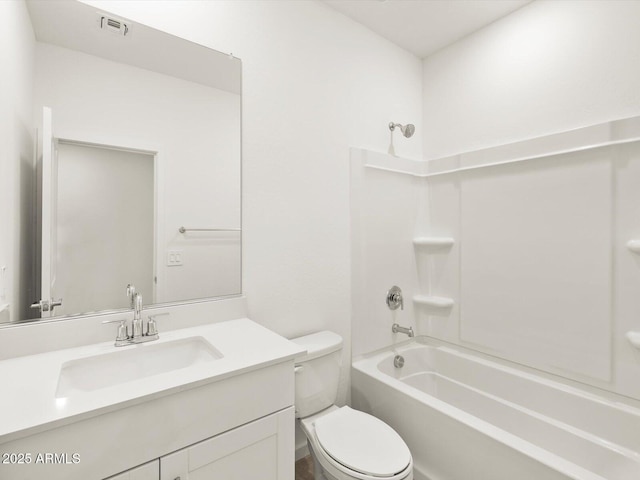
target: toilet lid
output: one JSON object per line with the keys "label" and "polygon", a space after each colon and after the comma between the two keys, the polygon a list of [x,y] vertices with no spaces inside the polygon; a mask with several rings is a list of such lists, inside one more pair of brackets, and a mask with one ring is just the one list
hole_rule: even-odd
{"label": "toilet lid", "polygon": [[338,410],[323,416],[315,421],[315,431],[317,439],[322,447],[333,459],[352,470],[368,475],[381,477],[392,476],[406,469],[411,460],[411,455],[407,446],[400,436],[389,426],[380,420],[368,414],[347,407],[343,407]]}

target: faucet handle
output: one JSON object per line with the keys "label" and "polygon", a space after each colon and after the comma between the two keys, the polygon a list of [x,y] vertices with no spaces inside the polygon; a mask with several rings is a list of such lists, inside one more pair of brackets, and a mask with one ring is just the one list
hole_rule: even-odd
{"label": "faucet handle", "polygon": [[126,319],[114,319],[102,321],[102,324],[120,323],[117,332],[116,342],[120,341],[124,341],[128,339],[128,331],[126,323]]}
{"label": "faucet handle", "polygon": [[402,293],[401,289],[397,286],[393,286],[387,293],[386,300],[387,307],[391,310],[396,310],[397,308],[404,309],[404,305],[403,300]]}
{"label": "faucet handle", "polygon": [[158,335],[157,326],[155,318],[159,316],[163,316],[168,315],[171,313],[169,312],[163,312],[165,313],[161,313],[150,315],[148,316],[147,329],[146,335],[149,336]]}

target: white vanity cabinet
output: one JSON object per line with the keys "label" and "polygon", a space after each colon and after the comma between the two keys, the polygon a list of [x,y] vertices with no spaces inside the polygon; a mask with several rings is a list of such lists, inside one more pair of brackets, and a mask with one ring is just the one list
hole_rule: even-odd
{"label": "white vanity cabinet", "polygon": [[294,459],[294,436],[291,430],[294,420],[294,409],[291,407],[284,410],[173,453],[160,459],[160,480],[207,480],[211,479],[242,480],[250,479],[271,480],[292,479]]}
{"label": "white vanity cabinet", "polygon": [[160,475],[160,464],[159,460],[156,460],[111,477],[105,480],[158,480]]}
{"label": "white vanity cabinet", "polygon": [[[0,452],[31,455],[31,464],[0,464],[0,480],[99,480],[168,480],[233,479],[294,480],[294,360],[301,352],[300,347],[247,319],[239,319],[203,326],[163,333],[159,346],[186,339],[198,339],[215,347],[220,354],[219,358],[167,372],[88,391],[70,391],[68,398],[55,398],[59,378],[66,365],[92,361],[105,355],[131,355],[132,349],[120,350],[110,344],[99,344],[0,362],[0,375],[4,374],[9,387],[0,398],[0,411],[17,412],[0,418]],[[36,458],[46,453],[53,461],[39,463]],[[149,346],[137,346],[140,359]],[[26,383],[19,380],[25,376],[39,380]]]}
{"label": "white vanity cabinet", "polygon": [[[141,403],[38,434],[0,446],[0,451],[15,452],[46,452],[54,448],[61,452],[78,453],[80,463],[63,465],[0,465],[0,479],[15,480],[67,480],[110,479],[115,474],[117,480],[152,480],[129,470],[160,458],[160,471],[184,454],[187,470],[179,470],[173,477],[161,476],[172,480],[180,476],[181,480],[251,478],[207,473],[237,469],[242,472],[254,467],[261,474],[254,478],[280,480],[294,480],[294,421],[293,408],[294,364],[291,360]],[[268,471],[275,472],[276,476],[265,476]]]}
{"label": "white vanity cabinet", "polygon": [[204,480],[214,479],[237,480],[243,479],[280,480],[292,479],[293,465],[294,437],[291,427],[295,419],[293,406],[276,413],[265,417],[162,457],[156,460],[106,479],[107,480]]}

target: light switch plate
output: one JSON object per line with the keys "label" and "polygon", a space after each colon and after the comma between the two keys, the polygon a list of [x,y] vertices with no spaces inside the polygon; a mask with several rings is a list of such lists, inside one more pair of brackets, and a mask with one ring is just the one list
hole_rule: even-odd
{"label": "light switch plate", "polygon": [[183,251],[181,250],[170,250],[168,251],[167,252],[167,266],[182,266],[183,264]]}

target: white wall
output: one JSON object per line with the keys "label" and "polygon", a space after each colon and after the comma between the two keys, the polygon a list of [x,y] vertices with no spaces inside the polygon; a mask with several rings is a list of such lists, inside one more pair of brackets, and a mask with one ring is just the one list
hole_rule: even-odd
{"label": "white wall", "polygon": [[[177,233],[180,226],[196,228],[238,228],[240,220],[240,141],[240,112],[238,95],[191,82],[118,63],[48,44],[37,43],[35,108],[38,113],[43,105],[53,108],[53,131],[55,137],[158,152],[157,185],[158,220],[157,225],[158,282],[155,303],[240,293],[240,239],[238,234],[190,234]],[[168,250],[180,250],[184,265],[168,267],[166,261]],[[147,305],[153,302],[151,292],[140,289],[141,285],[137,285]],[[131,199],[131,208],[136,209],[135,201]],[[125,281],[119,288],[124,292]]]}
{"label": "white wall", "polygon": [[507,143],[640,114],[640,29],[640,2],[626,1],[536,1],[431,56],[424,60],[424,158],[433,158]]}
{"label": "white wall", "polygon": [[[419,158],[421,151],[421,64],[418,59],[317,1],[281,1],[143,2],[90,2],[125,16],[222,51],[231,52],[243,60],[243,280],[251,318],[285,336],[291,337],[322,329],[334,330],[345,338],[344,364],[349,365],[350,322],[349,197],[349,146],[356,145],[386,152],[389,138],[388,121],[415,123],[418,131],[413,138],[402,142],[396,138],[396,152],[401,155]],[[345,399],[347,368],[340,398]]]}
{"label": "white wall", "polygon": [[[34,132],[32,117],[33,63],[35,40],[26,7],[23,2],[0,2],[0,18],[12,19],[0,33],[0,62],[3,71],[0,87],[0,305],[10,304],[10,316],[12,321],[32,313],[25,308],[33,299],[33,264],[29,262],[33,245],[27,240],[33,236],[34,222],[33,214],[35,195]],[[0,322],[7,320],[6,313],[0,312]]]}

